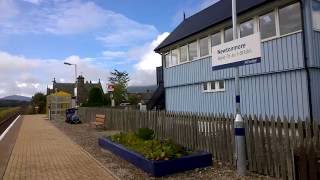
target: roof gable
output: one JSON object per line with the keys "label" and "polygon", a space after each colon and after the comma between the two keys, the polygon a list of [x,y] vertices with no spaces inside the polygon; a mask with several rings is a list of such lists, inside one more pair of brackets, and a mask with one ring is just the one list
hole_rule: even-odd
{"label": "roof gable", "polygon": [[[226,20],[232,17],[232,0],[221,0],[216,3],[186,19],[177,26],[170,34],[155,50],[157,53],[161,49],[170,45],[178,41],[188,37],[208,28],[216,24]],[[257,6],[264,4],[264,3],[274,1],[272,0],[237,0],[237,12],[242,13]]]}

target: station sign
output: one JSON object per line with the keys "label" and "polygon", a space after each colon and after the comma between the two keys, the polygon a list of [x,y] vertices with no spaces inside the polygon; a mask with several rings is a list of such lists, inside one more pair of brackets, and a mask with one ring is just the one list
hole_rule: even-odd
{"label": "station sign", "polygon": [[212,47],[212,70],[215,70],[227,68],[239,66],[252,64],[261,62],[261,42],[260,33],[256,33],[252,35],[251,35],[231,41],[232,42],[223,43],[223,44]]}
{"label": "station sign", "polygon": [[114,85],[112,84],[107,84],[107,91],[109,92],[113,92],[114,90]]}

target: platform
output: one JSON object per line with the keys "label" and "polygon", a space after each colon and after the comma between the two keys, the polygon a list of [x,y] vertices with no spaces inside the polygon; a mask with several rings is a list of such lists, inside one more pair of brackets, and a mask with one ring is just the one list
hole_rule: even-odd
{"label": "platform", "polygon": [[107,180],[116,179],[114,176],[89,154],[76,144],[47,120],[45,120],[45,116],[41,115],[28,115],[22,117],[22,125],[20,130],[3,178],[5,180],[23,179],[38,180],[51,179],[49,180],[75,179],[79,180],[84,179],[102,179]]}

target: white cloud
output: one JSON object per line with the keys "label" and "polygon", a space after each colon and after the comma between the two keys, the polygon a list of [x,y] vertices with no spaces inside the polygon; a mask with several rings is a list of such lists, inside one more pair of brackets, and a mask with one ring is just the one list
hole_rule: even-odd
{"label": "white cloud", "polygon": [[1,0],[0,3],[0,26],[5,23],[7,23],[7,20],[14,17],[18,15],[18,10],[16,5],[13,0]]}
{"label": "white cloud", "polygon": [[154,52],[154,49],[170,34],[167,32],[165,32],[161,34],[154,40],[145,47],[143,48],[144,52],[140,57],[139,61],[135,64],[133,74],[132,72],[131,78],[130,85],[151,85],[156,83],[156,67],[161,66],[161,55],[158,54]]}
{"label": "white cloud", "polygon": [[122,58],[126,58],[127,56],[127,52],[123,51],[104,51],[102,54],[105,59],[110,60],[108,59]]}
{"label": "white cloud", "polygon": [[27,2],[38,5],[39,4],[43,1],[41,0],[22,0],[26,2]]}
{"label": "white cloud", "polygon": [[19,33],[47,33],[57,35],[72,35],[82,33],[86,33],[95,32],[90,34],[93,38],[102,42],[107,47],[128,47],[154,39],[158,33],[157,29],[153,25],[143,24],[128,18],[121,14],[102,8],[92,1],[71,0],[67,1],[55,0],[46,1],[34,0],[24,0],[38,5],[36,6],[28,6],[28,10],[25,10],[21,4],[12,0],[0,0],[0,33]]}
{"label": "white cloud", "polygon": [[106,81],[109,75],[109,70],[104,68],[97,65],[89,58],[81,58],[78,56],[71,56],[64,59],[37,59],[27,58],[22,56],[14,55],[4,52],[0,51],[0,96],[3,96],[15,94],[31,96],[36,92],[46,92],[46,87],[51,84],[51,82],[54,77],[58,80],[66,82],[74,82],[74,69],[70,67],[63,64],[63,62],[67,61],[78,65],[78,72],[83,74],[87,81],[88,80],[98,81],[99,77],[102,81],[102,83]]}

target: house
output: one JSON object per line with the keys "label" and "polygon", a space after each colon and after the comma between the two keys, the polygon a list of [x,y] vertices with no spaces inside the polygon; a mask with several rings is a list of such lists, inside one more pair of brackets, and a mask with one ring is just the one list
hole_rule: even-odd
{"label": "house", "polygon": [[[238,28],[238,37],[244,37],[256,33],[260,33],[262,54],[261,63],[252,64],[239,67],[240,75],[241,113],[249,115],[287,116],[285,117],[320,119],[320,14],[320,0],[237,0]],[[214,113],[235,113],[235,68],[230,68],[218,70],[212,70],[212,64],[211,47],[233,40],[231,0],[220,0],[220,1],[184,20],[172,32],[154,51],[162,55],[166,111],[179,111]]]}
{"label": "house", "polygon": [[138,97],[141,101],[143,102],[140,102],[144,104],[150,100],[152,95],[156,88],[156,86],[151,85],[149,86],[129,86],[127,89],[127,94],[128,96],[132,95]]}
{"label": "house", "polygon": [[98,83],[94,83],[86,81],[82,75],[81,75],[77,77],[77,83],[57,83],[55,79],[53,81],[53,89],[47,88],[47,95],[49,95],[53,93],[62,91],[71,94],[74,98],[75,94],[75,87],[77,87],[77,98],[79,102],[79,104],[81,104],[87,101],[89,94],[90,90],[94,87],[100,88],[102,91],[103,93],[103,90],[99,79]]}

